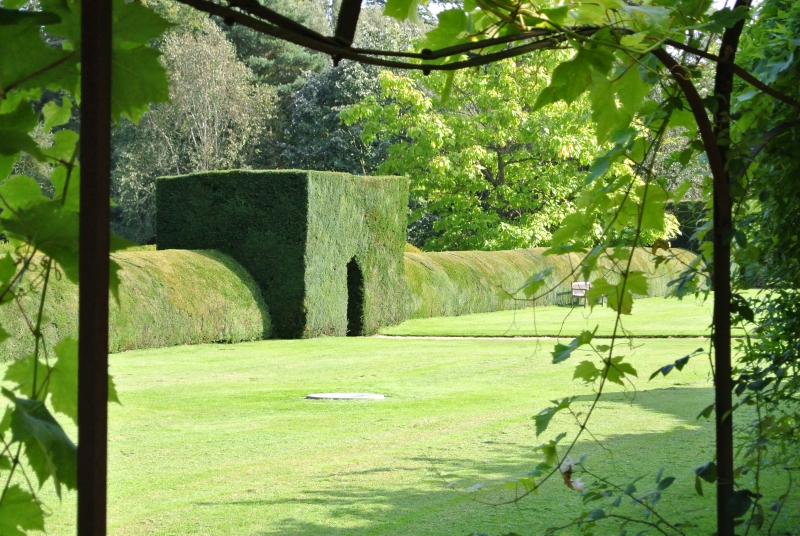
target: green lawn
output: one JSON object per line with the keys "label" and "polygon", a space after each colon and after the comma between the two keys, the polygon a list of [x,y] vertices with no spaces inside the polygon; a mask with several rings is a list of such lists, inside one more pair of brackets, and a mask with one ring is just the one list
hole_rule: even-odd
{"label": "green lawn", "polygon": [[[531,417],[551,399],[579,393],[585,411],[592,391],[570,379],[576,359],[557,365],[549,364],[550,341],[502,340],[417,340],[330,338],[325,339],[194,346],[130,352],[112,356],[111,362],[123,406],[112,406],[110,421],[110,535],[239,535],[463,535],[471,531],[536,533],[553,524],[565,521],[580,508],[580,495],[554,480],[535,497],[522,503],[522,511],[507,507],[496,510],[473,501],[472,497],[500,498],[501,484],[491,484],[476,494],[463,491],[467,486],[525,472],[538,462],[531,448],[552,436],[535,438]],[[588,454],[591,468],[627,478],[646,473],[649,482],[662,464],[678,479],[665,498],[666,514],[699,524],[691,534],[709,534],[714,495],[694,496],[692,468],[712,457],[712,429],[708,422],[695,420],[696,413],[711,401],[707,362],[701,357],[691,361],[682,373],[650,382],[636,381],[636,390],[617,390],[601,404],[591,430],[610,452],[588,439],[578,445],[576,455]],[[641,377],[698,347],[698,340],[643,341],[632,351]],[[344,390],[380,392],[389,396],[385,401],[312,401],[302,398],[306,393]],[[73,534],[70,504],[75,495],[67,495],[64,507],[51,497],[47,502],[55,511],[49,522],[52,534]],[[561,414],[554,419],[553,432],[576,430]],[[445,481],[457,481],[456,489],[447,489]]]}
{"label": "green lawn", "polygon": [[[383,328],[382,334],[400,336],[480,336],[489,337],[550,336],[573,336],[583,330],[592,330],[599,324],[598,335],[611,336],[616,312],[604,306],[593,309],[579,305],[575,307],[557,306],[531,307],[492,313],[483,313],[452,317],[443,317],[407,320],[398,326]],[[709,335],[713,303],[712,299],[704,302],[691,297],[680,300],[673,298],[654,297],[634,300],[633,315],[623,315],[622,327],[636,337],[696,337]]]}
{"label": "green lawn", "polygon": [[[110,408],[109,535],[401,535],[416,536],[465,535],[473,532],[541,534],[545,528],[565,523],[581,510],[580,495],[555,478],[517,507],[492,508],[474,500],[493,501],[511,498],[501,480],[530,470],[541,460],[532,448],[565,430],[573,438],[577,428],[566,413],[557,414],[545,436],[537,438],[531,417],[555,398],[579,395],[578,411],[586,411],[593,397],[591,388],[571,379],[576,363],[593,357],[581,349],[568,361],[553,366],[549,353],[555,341],[520,339],[324,338],[309,340],[267,341],[229,345],[201,345],[137,351],[111,355],[111,365],[122,404]],[[646,381],[652,371],[707,344],[703,339],[628,339],[619,346],[638,370],[640,378],[626,389],[612,384],[589,427],[597,442],[587,436],[578,443],[572,457],[588,456],[587,467],[623,483],[646,474],[637,486],[641,491],[652,489],[654,476],[663,465],[677,480],[666,492],[660,508],[667,519],[693,523],[687,534],[704,535],[713,532],[714,490],[707,486],[705,498],[695,495],[693,468],[713,458],[713,424],[694,417],[713,400],[707,357],[694,357],[681,373]],[[43,496],[54,514],[48,520],[51,534],[74,535],[74,492],[60,504],[47,486]],[[315,401],[303,399],[307,393],[333,391],[379,392],[388,396],[383,401]],[[691,316],[689,312],[649,324],[655,329]],[[483,326],[500,325],[507,312],[484,316]],[[782,482],[773,478],[762,489],[769,500]],[[796,517],[778,523],[783,528],[797,526],[797,507],[783,509]],[[487,483],[479,492],[466,491],[475,483]],[[430,319],[431,325],[454,319]],[[597,534],[616,534],[608,527]]]}

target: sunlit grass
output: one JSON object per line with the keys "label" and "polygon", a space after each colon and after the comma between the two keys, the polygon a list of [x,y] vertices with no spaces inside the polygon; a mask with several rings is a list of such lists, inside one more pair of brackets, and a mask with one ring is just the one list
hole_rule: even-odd
{"label": "sunlit grass", "polygon": [[[383,328],[382,334],[404,336],[481,336],[508,337],[531,336],[575,336],[583,330],[592,330],[599,325],[597,336],[610,336],[613,332],[616,313],[606,306],[586,307],[578,303],[575,307],[550,306],[449,317],[407,320],[398,326]],[[628,333],[635,337],[696,337],[709,336],[713,303],[712,297],[705,301],[691,297],[680,300],[673,298],[654,297],[635,300],[632,315],[622,315],[620,334]]]}
{"label": "sunlit grass", "polygon": [[[111,356],[111,367],[123,405],[110,408],[109,534],[296,535],[463,535],[474,531],[501,534],[514,530],[524,534],[540,534],[544,528],[567,521],[581,509],[580,496],[555,479],[519,506],[495,509],[473,501],[509,499],[500,480],[530,470],[540,459],[532,448],[563,430],[573,437],[577,427],[568,415],[558,414],[546,435],[537,439],[531,417],[555,398],[579,395],[578,411],[587,411],[593,390],[571,379],[575,363],[592,357],[581,350],[567,362],[552,366],[549,351],[553,341],[501,340],[419,340],[328,338],[323,339],[192,346],[130,352]],[[622,482],[646,474],[639,489],[647,489],[661,465],[679,479],[665,494],[663,514],[677,521],[687,519],[698,524],[691,534],[709,534],[713,516],[713,491],[700,498],[693,493],[693,468],[713,457],[712,424],[694,417],[712,398],[706,358],[698,355],[681,373],[645,382],[651,371],[697,348],[699,340],[646,340],[626,349],[641,378],[625,389],[613,384],[589,427],[602,446],[587,437],[578,443],[574,455],[589,455],[587,466]],[[52,534],[74,534],[72,493],[59,508],[56,498],[47,499],[56,512],[49,522]],[[384,401],[313,401],[302,398],[310,392],[363,391],[387,394]],[[488,483],[480,492],[463,491],[479,481]]]}

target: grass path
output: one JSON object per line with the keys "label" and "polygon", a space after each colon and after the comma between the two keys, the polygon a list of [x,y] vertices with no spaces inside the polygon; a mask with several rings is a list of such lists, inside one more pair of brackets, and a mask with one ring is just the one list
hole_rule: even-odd
{"label": "grass path", "polygon": [[[580,496],[555,480],[521,509],[532,525],[526,524],[513,507],[496,510],[476,503],[464,489],[473,484],[525,472],[538,462],[531,448],[550,437],[535,438],[531,417],[553,398],[579,393],[585,411],[592,391],[570,380],[575,361],[552,366],[548,353],[551,343],[507,340],[444,341],[329,338],[325,339],[197,346],[129,352],[112,356],[112,368],[123,405],[112,407],[110,421],[110,535],[248,534],[253,535],[459,535],[477,531],[503,533],[513,529],[532,534],[566,519],[580,507]],[[706,528],[713,511],[713,496],[694,498],[691,469],[711,457],[711,425],[693,418],[711,399],[706,361],[698,357],[679,375],[636,384],[637,392],[617,390],[601,404],[592,432],[614,453],[610,454],[591,441],[580,442],[577,455],[589,454],[591,467],[631,477],[647,473],[650,480],[662,464],[676,464],[678,480],[668,494],[679,500],[672,508]],[[632,352],[641,376],[697,347],[697,340],[645,341]],[[385,401],[313,401],[302,398],[306,393],[343,390],[378,392],[389,396]],[[50,521],[53,534],[72,534],[70,496]],[[500,483],[487,485],[477,496],[500,499],[504,488]],[[575,431],[574,425],[562,414],[554,420],[553,431]],[[457,483],[456,490],[448,489],[432,470]]]}
{"label": "grass path", "polygon": [[[489,313],[482,313],[459,316],[408,320],[399,325],[382,329],[380,334],[400,336],[475,336],[500,337],[575,336],[583,330],[592,330],[599,324],[598,336],[608,336],[612,334],[615,312],[606,307],[585,308],[579,305],[573,308],[561,306],[532,307]],[[713,303],[712,298],[705,302],[690,298],[682,300],[655,297],[635,300],[632,316],[622,316],[623,328],[634,337],[700,337],[709,335]]]}

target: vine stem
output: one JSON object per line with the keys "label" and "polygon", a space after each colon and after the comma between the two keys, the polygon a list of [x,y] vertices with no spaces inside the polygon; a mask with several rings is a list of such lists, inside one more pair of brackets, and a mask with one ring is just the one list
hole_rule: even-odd
{"label": "vine stem", "polygon": [[715,405],[717,476],[717,526],[719,536],[734,536],[733,518],[728,512],[727,505],[733,496],[734,486],[734,469],[732,411],[731,325],[730,317],[731,286],[730,258],[730,237],[732,229],[731,214],[732,209],[726,160],[718,142],[720,136],[727,136],[730,117],[730,98],[733,83],[732,54],[729,49],[738,45],[738,33],[735,42],[723,38],[723,60],[718,65],[715,93],[719,109],[716,115],[717,127],[712,125],[698,92],[685,68],[681,66],[664,50],[653,51],[657,59],[666,67],[683,91],[698,126],[707,156],[713,179],[713,244],[712,279],[715,296],[713,314],[713,325]]}

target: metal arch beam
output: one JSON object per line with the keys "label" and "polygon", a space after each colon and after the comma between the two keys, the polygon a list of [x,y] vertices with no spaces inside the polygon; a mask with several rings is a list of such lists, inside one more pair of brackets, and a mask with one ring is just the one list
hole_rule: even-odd
{"label": "metal arch beam", "polygon": [[342,4],[339,11],[335,32],[335,39],[340,43],[348,47],[353,44],[361,9],[361,0],[343,0]]}
{"label": "metal arch beam", "polygon": [[80,191],[79,250],[79,322],[78,417],[77,532],[79,536],[105,536],[107,520],[108,328],[110,230],[109,226],[110,184],[112,5],[111,0],[83,0],[81,18],[81,93],[80,160],[82,173]]}

